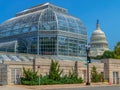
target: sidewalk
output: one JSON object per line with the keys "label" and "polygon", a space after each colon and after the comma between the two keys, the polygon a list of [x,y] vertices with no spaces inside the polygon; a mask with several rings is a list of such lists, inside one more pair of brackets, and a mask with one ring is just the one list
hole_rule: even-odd
{"label": "sidewalk", "polygon": [[36,90],[47,90],[45,89],[49,90],[50,89],[51,90],[63,88],[78,88],[82,87],[80,88],[87,87],[97,87],[110,86],[120,86],[118,85],[110,85],[106,83],[92,83],[91,85],[87,86],[85,85],[87,84],[67,84],[53,85],[43,85],[37,86],[39,85],[35,86],[31,86],[21,85],[12,85],[10,86],[23,87],[27,89]]}

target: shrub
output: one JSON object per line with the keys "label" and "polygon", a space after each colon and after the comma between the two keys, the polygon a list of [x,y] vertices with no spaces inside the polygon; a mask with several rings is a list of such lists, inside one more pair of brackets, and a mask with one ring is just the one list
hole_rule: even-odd
{"label": "shrub", "polygon": [[79,79],[77,75],[78,74],[76,74],[74,69],[72,68],[70,72],[69,70],[69,75],[67,76],[66,74],[65,76],[61,78],[61,83],[66,84],[72,84],[83,83],[83,81],[81,77]]}
{"label": "shrub", "polygon": [[61,78],[60,82],[63,84],[72,84],[83,83],[83,82],[82,78],[72,78],[68,77],[64,76],[66,77]]}
{"label": "shrub", "polygon": [[[25,69],[24,67],[23,70],[24,75],[21,79],[21,83],[25,85],[39,85],[39,82],[40,82],[41,85],[45,85],[60,84],[67,84],[82,83],[83,82],[82,78],[78,78],[77,74],[76,74],[74,69],[72,68],[70,72],[69,70],[69,75],[64,75],[66,76],[61,77],[61,75],[63,71],[64,70],[60,70],[60,66],[57,61],[51,60],[51,64],[49,74],[43,77],[41,75],[40,77],[37,75],[38,72],[34,72],[31,70],[30,69],[26,70]],[[40,79],[40,81],[39,81],[39,77]]]}
{"label": "shrub", "polygon": [[60,70],[60,66],[57,61],[51,60],[51,64],[49,74],[49,79],[56,80],[60,80],[60,77],[63,71],[64,70]]}
{"label": "shrub", "polygon": [[21,83],[27,85],[36,85],[36,84],[38,81],[38,77],[37,73],[39,72],[35,72],[29,69],[27,71],[24,67],[23,70],[23,74],[24,74],[22,78],[21,76]]}
{"label": "shrub", "polygon": [[95,66],[92,67],[91,76],[92,76],[91,81],[94,82],[101,82],[103,78],[103,75],[98,73]]}

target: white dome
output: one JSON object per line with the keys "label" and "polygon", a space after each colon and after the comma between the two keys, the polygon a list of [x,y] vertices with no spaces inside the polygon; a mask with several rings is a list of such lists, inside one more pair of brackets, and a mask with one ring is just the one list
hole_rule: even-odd
{"label": "white dome", "polygon": [[96,35],[103,34],[105,33],[99,29],[97,30],[96,30],[92,33]]}
{"label": "white dome", "polygon": [[108,44],[107,39],[106,41],[106,37],[104,33],[100,28],[98,23],[97,22],[96,29],[92,34],[91,38],[90,39],[90,43],[92,44],[96,43],[95,44],[99,43],[98,44],[102,43],[100,44]]}
{"label": "white dome", "polygon": [[105,52],[103,51],[109,50],[108,47],[108,43],[106,39],[105,33],[100,29],[98,22],[97,22],[96,26],[96,30],[92,33],[92,35],[90,39],[91,51],[91,56],[94,56],[101,55]]}

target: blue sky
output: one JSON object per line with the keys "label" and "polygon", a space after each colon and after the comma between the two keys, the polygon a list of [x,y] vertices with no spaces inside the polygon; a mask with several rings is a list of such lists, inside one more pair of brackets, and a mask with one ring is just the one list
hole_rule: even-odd
{"label": "blue sky", "polygon": [[112,49],[113,49],[117,42],[120,41],[120,0],[0,0],[0,23],[1,23],[10,18],[14,17],[14,16],[16,13],[28,8],[32,6],[33,6],[47,2],[49,2],[53,4],[57,5],[64,8],[68,9],[68,12],[74,16],[80,18],[85,25],[87,29],[88,35],[88,39],[89,39],[93,31],[95,30],[96,20],[99,19],[101,28],[104,32],[106,35],[107,39],[109,43],[109,48]]}

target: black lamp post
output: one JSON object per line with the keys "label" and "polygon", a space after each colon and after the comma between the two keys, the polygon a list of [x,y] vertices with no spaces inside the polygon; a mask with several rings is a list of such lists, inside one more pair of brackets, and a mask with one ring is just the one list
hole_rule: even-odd
{"label": "black lamp post", "polygon": [[87,59],[87,80],[86,85],[90,85],[90,81],[89,78],[90,80],[89,73],[89,63],[91,63],[91,60],[89,55],[90,51],[90,45],[87,44],[86,47]]}

